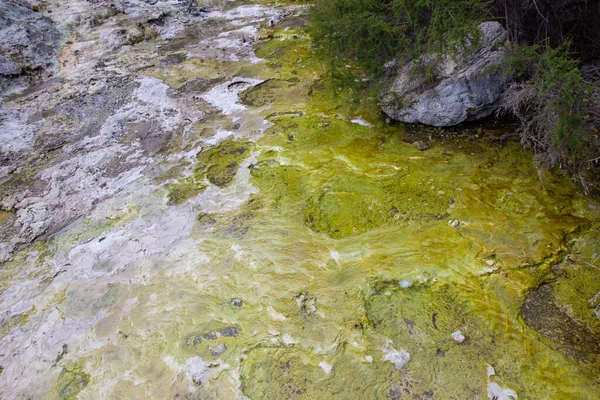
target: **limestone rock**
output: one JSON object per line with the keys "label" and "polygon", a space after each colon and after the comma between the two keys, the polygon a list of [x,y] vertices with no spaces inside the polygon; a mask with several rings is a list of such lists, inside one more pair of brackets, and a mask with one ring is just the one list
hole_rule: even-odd
{"label": "limestone rock", "polygon": [[0,89],[9,77],[22,74],[53,72],[56,65],[56,55],[59,49],[61,39],[61,35],[52,20],[22,5],[10,2],[0,2],[0,9],[0,57]]}
{"label": "limestone rock", "polygon": [[[439,127],[456,125],[465,121],[471,121],[487,117],[495,111],[506,86],[505,80],[500,72],[494,71],[490,68],[499,63],[504,57],[503,45],[506,39],[506,30],[498,22],[484,22],[479,27],[482,34],[477,48],[472,48],[465,57],[458,56],[456,60],[448,56],[439,57],[434,54],[424,54],[418,62],[414,60],[404,65],[389,65],[382,92],[382,109],[392,119],[408,123],[420,123]],[[418,74],[418,68],[426,69],[427,74]]]}

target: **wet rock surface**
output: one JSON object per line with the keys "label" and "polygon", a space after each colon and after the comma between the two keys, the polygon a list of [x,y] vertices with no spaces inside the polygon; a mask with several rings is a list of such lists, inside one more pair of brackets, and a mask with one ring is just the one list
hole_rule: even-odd
{"label": "wet rock surface", "polygon": [[[490,398],[596,398],[598,356],[580,333],[596,330],[598,247],[597,204],[576,195],[574,187],[561,176],[550,176],[542,185],[528,154],[515,143],[496,144],[471,140],[460,132],[442,142],[434,135],[419,150],[404,127],[386,125],[376,104],[365,102],[358,110],[327,84],[306,30],[306,10],[301,6],[238,1],[49,1],[38,12],[53,20],[65,37],[54,76],[26,88],[20,81],[1,100],[0,123],[0,398],[118,399],[139,398],[265,399]],[[539,310],[565,318],[564,327],[542,318]],[[552,281],[552,295],[537,292]],[[526,306],[537,311],[525,319]]]}
{"label": "wet rock surface", "polygon": [[27,77],[35,77],[42,78],[47,77],[56,71],[57,56],[61,42],[62,36],[54,22],[49,18],[35,11],[24,2],[12,1],[5,1],[0,4],[0,36],[2,40],[0,44],[0,95],[11,86],[14,79],[20,77],[25,78],[24,82],[28,82]]}
{"label": "wet rock surface", "polygon": [[495,68],[504,58],[503,46],[506,39],[506,30],[497,22],[485,22],[480,25],[481,35],[481,43],[468,49],[468,55],[458,55],[456,60],[449,56],[441,56],[434,54],[424,54],[418,62],[413,61],[406,64],[390,66],[387,79],[382,92],[382,109],[391,118],[398,121],[444,127],[456,125],[466,121],[472,121],[490,116],[497,109],[500,99],[506,88],[505,77]]}
{"label": "wet rock surface", "polygon": [[570,315],[566,306],[561,304],[553,295],[552,285],[544,285],[529,294],[521,309],[521,316],[528,325],[549,339],[556,345],[559,350],[568,356],[584,363],[588,357],[593,358],[600,356],[600,324],[592,328],[576,320]]}

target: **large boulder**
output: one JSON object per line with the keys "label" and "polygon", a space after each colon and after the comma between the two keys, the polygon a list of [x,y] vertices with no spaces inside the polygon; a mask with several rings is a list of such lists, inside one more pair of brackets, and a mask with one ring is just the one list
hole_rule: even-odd
{"label": "large boulder", "polygon": [[52,73],[56,66],[56,56],[60,46],[61,35],[51,19],[17,2],[0,2],[0,90],[2,86],[2,81],[19,75]]}
{"label": "large boulder", "polygon": [[496,67],[503,59],[505,54],[504,47],[507,35],[505,30],[498,22],[485,22],[480,24],[481,36],[477,43],[464,51],[467,56],[441,56],[426,53],[421,58],[402,65],[395,63],[389,65],[383,86],[381,108],[393,120],[409,123],[419,123],[440,127],[457,125],[462,122],[476,120],[489,116],[497,109],[499,101],[506,88],[505,76]]}

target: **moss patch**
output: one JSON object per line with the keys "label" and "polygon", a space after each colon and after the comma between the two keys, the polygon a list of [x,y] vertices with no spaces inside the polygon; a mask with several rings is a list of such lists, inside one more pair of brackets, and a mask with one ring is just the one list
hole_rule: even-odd
{"label": "moss patch", "polygon": [[[530,398],[542,398],[551,393],[558,397],[567,396],[577,386],[583,391],[588,390],[593,391],[593,375],[582,374],[580,369],[566,361],[563,355],[540,344],[534,332],[522,329],[521,323],[506,316],[497,302],[488,297],[485,290],[472,289],[475,293],[467,293],[464,287],[454,284],[435,284],[419,285],[404,289],[398,287],[398,282],[375,284],[373,295],[366,298],[366,305],[369,327],[375,335],[382,335],[405,349],[413,356],[405,368],[412,381],[411,391],[422,392],[430,389],[436,398],[461,398],[467,393],[482,397],[486,396],[485,372],[488,365],[492,365],[507,387],[519,388],[519,397]],[[464,343],[460,344],[453,340],[452,333],[459,330],[467,337]],[[479,304],[487,306],[487,313],[478,312]],[[569,382],[574,386],[565,385],[564,380],[577,379],[579,383]],[[545,385],[531,384],[544,378]]]}
{"label": "moss patch", "polygon": [[197,221],[202,228],[210,228],[213,233],[222,237],[231,237],[241,239],[245,236],[254,225],[256,219],[264,210],[264,204],[261,196],[253,195],[238,210],[226,213],[200,213],[197,217]]}
{"label": "moss patch", "polygon": [[178,205],[196,196],[201,193],[207,188],[209,183],[213,184],[219,187],[226,187],[232,182],[237,172],[242,161],[250,155],[251,143],[247,141],[240,141],[228,139],[215,146],[205,147],[198,155],[196,164],[191,175],[174,183],[166,184],[168,205]]}
{"label": "moss patch", "polygon": [[418,220],[422,222],[431,219],[444,218],[450,204],[449,199],[443,196],[418,188],[401,185],[402,177],[398,175],[388,179],[365,179],[364,175],[347,173],[336,176],[332,182],[321,190],[319,194],[309,199],[305,211],[305,223],[314,231],[327,234],[333,238],[342,238],[361,234],[377,228],[411,220]]}
{"label": "moss patch", "polygon": [[[193,89],[200,82],[200,86],[204,86],[203,82],[210,81],[219,81],[225,77],[234,75],[241,68],[241,63],[225,63],[214,60],[205,60],[197,58],[190,58],[176,64],[158,66],[148,72],[149,75],[161,80],[174,89],[183,89],[181,90]],[[199,77],[202,78],[198,81]]]}
{"label": "moss patch", "polygon": [[8,211],[0,210],[0,226],[4,224],[10,220],[14,215],[16,213]]}
{"label": "moss patch", "polygon": [[74,371],[63,368],[58,378],[57,386],[58,398],[61,400],[76,400],[79,394],[90,382],[90,376],[84,372],[78,371]]}
{"label": "moss patch", "polygon": [[167,199],[169,205],[179,205],[187,200],[196,196],[205,190],[208,186],[202,181],[198,182],[195,176],[191,176],[175,183],[167,185]]}
{"label": "moss patch", "polygon": [[250,88],[241,93],[239,97],[242,104],[254,107],[261,107],[272,103],[277,100],[281,89],[297,84],[298,78],[288,78],[287,80],[269,79],[260,84]]}
{"label": "moss patch", "polygon": [[217,146],[204,149],[198,154],[197,158],[198,162],[195,168],[194,175],[196,179],[204,175],[210,183],[220,187],[224,187],[231,183],[237,172],[242,161],[250,155],[250,149],[251,143],[246,141],[238,141],[230,139],[222,142]]}
{"label": "moss patch", "polygon": [[327,374],[319,364],[325,361],[326,357],[319,357],[295,347],[288,348],[258,348],[251,351],[242,365],[242,391],[250,398],[279,400],[277,399],[372,399],[388,397],[392,384],[400,380],[400,374],[391,363],[378,362],[373,364],[362,362],[351,355],[341,354],[335,361],[329,360],[332,368],[331,373]]}
{"label": "moss patch", "polygon": [[31,307],[27,312],[21,314],[13,315],[4,320],[0,324],[0,338],[2,338],[9,334],[11,330],[24,324],[29,320],[30,316],[34,314],[36,310],[35,307]]}

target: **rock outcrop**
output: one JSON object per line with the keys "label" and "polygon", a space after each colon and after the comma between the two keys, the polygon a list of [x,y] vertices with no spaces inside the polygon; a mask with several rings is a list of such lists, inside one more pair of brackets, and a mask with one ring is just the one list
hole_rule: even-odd
{"label": "rock outcrop", "polygon": [[497,65],[504,57],[505,30],[498,22],[484,22],[479,27],[482,34],[477,46],[468,50],[468,56],[460,57],[439,56],[435,54],[425,54],[418,60],[414,60],[404,65],[396,63],[389,66],[382,92],[382,109],[393,120],[409,123],[419,123],[440,127],[456,125],[463,122],[480,119],[489,116],[497,109],[499,101],[506,87],[505,79],[500,72],[493,70],[493,66]]}
{"label": "rock outcrop", "polygon": [[51,19],[29,8],[15,2],[0,2],[0,56],[0,91],[4,90],[10,79],[23,75],[41,75],[53,72],[56,66],[56,55],[59,49],[61,38],[60,33]]}

